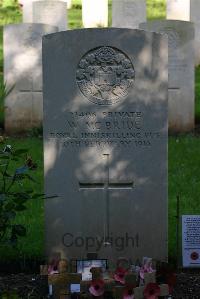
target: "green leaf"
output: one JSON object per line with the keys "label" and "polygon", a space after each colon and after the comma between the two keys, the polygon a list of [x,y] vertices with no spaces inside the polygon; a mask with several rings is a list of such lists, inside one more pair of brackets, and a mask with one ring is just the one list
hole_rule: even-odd
{"label": "green leaf", "polygon": [[17,149],[19,150],[15,150],[13,153],[13,156],[20,156],[24,154],[28,153],[28,149]]}
{"label": "green leaf", "polygon": [[11,158],[7,155],[3,155],[0,157],[0,161],[2,159],[7,159]]}
{"label": "green leaf", "polygon": [[32,195],[32,199],[36,199],[42,197],[43,198],[45,194],[37,193],[36,193]]}
{"label": "green leaf", "polygon": [[23,175],[31,181],[36,182],[36,180],[29,175],[27,174]]}
{"label": "green leaf", "polygon": [[16,213],[13,211],[8,212],[4,213],[6,219],[11,220],[15,218],[16,217]]}
{"label": "green leaf", "polygon": [[19,236],[25,236],[26,234],[26,228],[22,225],[13,225],[12,230],[13,234]]}
{"label": "green leaf", "polygon": [[25,205],[21,204],[15,206],[15,211],[19,212],[24,211],[27,209]]}
{"label": "green leaf", "polygon": [[6,197],[5,194],[0,194],[0,202],[1,202],[5,201]]}

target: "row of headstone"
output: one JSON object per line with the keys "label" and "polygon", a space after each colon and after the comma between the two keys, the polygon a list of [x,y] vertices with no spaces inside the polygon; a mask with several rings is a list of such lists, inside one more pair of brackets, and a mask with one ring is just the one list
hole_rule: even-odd
{"label": "row of headstone", "polygon": [[[126,28],[130,28],[134,29],[138,28],[139,24],[146,21],[146,0],[112,0],[112,26],[115,27]],[[200,64],[200,20],[199,16],[200,6],[200,0],[167,0],[167,20],[175,20],[190,21],[194,23],[195,27],[195,64],[198,65]]]}
{"label": "row of headstone", "polygon": [[[39,0],[19,0],[23,7],[23,22],[44,23],[52,25],[56,25],[55,22],[59,22],[58,27],[62,30],[66,30],[66,25],[63,14],[65,15],[66,11],[63,4],[59,3],[53,4],[54,0],[49,0],[42,3],[37,3]],[[112,26],[122,28],[138,28],[139,24],[146,21],[146,0],[112,0]],[[195,26],[195,62],[197,66],[200,62],[200,21],[198,13],[200,9],[200,0],[167,0],[167,19],[172,19],[190,21],[194,22]],[[87,28],[98,27],[106,27],[108,24],[108,0],[82,0],[82,15],[83,27]],[[62,0],[59,2],[65,2],[69,8],[72,4],[72,0]]]}
{"label": "row of headstone", "polygon": [[171,20],[164,21],[151,21],[139,25],[140,29],[162,33],[165,33],[168,37],[168,54],[169,58],[168,67],[169,76],[168,80],[168,108],[169,126],[169,130],[175,132],[186,132],[194,129],[195,121],[195,85],[194,42],[194,24],[190,22]]}
{"label": "row of headstone", "polygon": [[200,6],[200,1],[198,0],[167,0],[167,19],[189,21],[193,22],[195,27],[195,64],[198,65],[200,64],[200,20],[199,16]]}
{"label": "row of headstone", "polygon": [[[169,38],[169,130],[178,132],[189,131],[194,128],[194,55],[193,51],[194,31],[192,23],[180,21],[169,21],[152,22],[147,25],[139,25],[146,20],[146,5],[145,0],[125,0],[124,1],[113,0],[113,14],[115,11],[115,17],[113,17],[113,25],[134,28],[141,28],[154,31],[167,33]],[[41,71],[41,57],[37,61],[30,59],[29,63],[27,63],[26,71],[16,71],[14,75],[10,75],[13,64],[17,65],[21,65],[20,57],[18,51],[18,46],[16,52],[14,45],[27,44],[27,47],[23,47],[23,56],[28,58],[41,52],[41,34],[37,35],[39,23],[49,24],[52,28],[52,32],[66,29],[66,1],[36,1],[32,3],[33,10],[31,19],[35,22],[30,26],[26,25],[16,25],[8,26],[8,31],[13,30],[14,33],[20,28],[21,35],[15,34],[11,35],[13,39],[6,38],[6,31],[4,41],[4,50],[5,56],[4,61],[5,65],[4,70],[4,76],[5,80],[10,87],[15,83],[15,87],[7,99],[6,104],[6,121],[5,126],[8,133],[16,129],[19,131],[26,128],[26,122],[28,121],[27,127],[32,127],[31,123],[38,123],[38,118],[42,124],[42,110],[38,115],[35,122],[30,119],[31,113],[26,113],[19,101],[14,105],[10,105],[10,99],[16,98],[15,93],[21,92],[18,82],[23,81],[23,90],[27,92],[26,98],[30,98],[30,104],[33,100],[33,96],[36,92],[38,99],[38,88],[35,88],[37,80],[37,86],[40,86],[41,100],[42,98],[42,76],[38,75],[38,67]],[[83,15],[89,12],[88,16],[93,16],[94,14],[87,9],[98,2],[91,0],[83,0]],[[94,20],[85,18],[85,27],[95,26]],[[40,45],[38,49],[34,46],[30,52],[32,45],[37,38],[40,39]],[[100,0],[104,13],[108,5],[107,0]],[[30,72],[29,77],[35,83],[28,83],[25,88],[25,83],[31,80],[26,78],[30,66]],[[102,26],[106,24],[104,18],[99,18],[98,25]],[[15,107],[22,111],[21,116],[17,115]],[[27,35],[32,42],[28,45],[26,41]],[[23,125],[19,125],[19,118],[20,118]],[[10,53],[12,53],[12,58],[10,61]],[[96,11],[100,11],[100,6]],[[25,106],[29,106],[27,101]],[[35,61],[35,72],[34,69],[34,61]],[[36,23],[38,26],[33,27]],[[137,18],[133,18],[136,14]],[[42,102],[39,106],[42,107]],[[16,116],[16,123],[14,120]]]}
{"label": "row of headstone", "polygon": [[67,28],[67,7],[69,2],[68,1],[70,0],[61,0],[57,1],[51,0],[44,0],[40,1],[36,0],[19,0],[19,2],[22,6],[23,23],[41,23],[56,26],[61,30],[66,30]]}
{"label": "row of headstone", "polygon": [[4,27],[4,80],[8,87],[14,87],[9,95],[6,99],[5,108],[5,128],[7,133],[22,132],[42,125],[43,117],[43,103],[42,80],[42,37],[43,35],[67,29],[67,6],[68,0],[56,1],[50,1],[20,0],[20,2],[23,6],[23,24],[18,24],[8,25]]}

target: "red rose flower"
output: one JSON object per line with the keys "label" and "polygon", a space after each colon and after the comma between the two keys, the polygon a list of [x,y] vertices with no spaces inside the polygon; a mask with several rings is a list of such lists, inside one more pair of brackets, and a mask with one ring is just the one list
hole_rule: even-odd
{"label": "red rose flower", "polygon": [[157,299],[159,297],[160,293],[160,286],[159,288],[158,284],[154,283],[151,283],[147,284],[147,285],[144,290],[144,298],[147,299]]}

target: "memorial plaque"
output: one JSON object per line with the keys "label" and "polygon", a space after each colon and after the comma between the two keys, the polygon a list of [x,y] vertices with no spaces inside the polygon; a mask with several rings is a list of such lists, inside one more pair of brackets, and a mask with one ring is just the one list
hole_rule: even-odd
{"label": "memorial plaque", "polygon": [[146,0],[113,0],[112,5],[112,27],[125,28],[130,28],[134,29],[139,28],[139,24],[143,22],[146,22]]}
{"label": "memorial plaque", "polygon": [[182,257],[183,267],[192,267],[190,268],[200,267],[200,215],[183,215],[182,218]]}
{"label": "memorial plaque", "polygon": [[194,25],[189,22],[171,20],[165,21],[150,21],[139,26],[142,29],[168,34],[169,50],[169,120],[169,130],[175,132],[184,132],[194,130],[194,122],[195,114],[194,103],[195,105],[194,88],[195,84],[194,79]]}
{"label": "memorial plaque", "polygon": [[44,100],[44,152],[45,174],[45,194],[58,196],[45,202],[46,225],[46,247],[48,256],[54,251],[62,253],[63,257],[79,259],[86,258],[89,252],[97,252],[99,258],[114,259],[115,261],[121,256],[134,260],[146,256],[150,256],[159,260],[166,260],[168,251],[167,240],[167,120],[168,73],[167,66],[168,55],[167,38],[159,34],[138,30],[109,28],[111,29],[84,29],[47,35],[43,40]]}
{"label": "memorial plaque", "polygon": [[198,0],[167,0],[167,19],[173,19],[177,20],[190,21],[194,23],[195,27],[195,64],[198,65],[200,64],[200,20],[199,16],[200,6],[200,1]]}
{"label": "memorial plaque", "polygon": [[52,25],[58,27],[59,31],[63,31],[67,29],[67,3],[62,1],[35,1],[37,2],[33,2],[33,22],[36,23],[40,23]]}
{"label": "memorial plaque", "polygon": [[108,25],[108,0],[82,0],[82,17],[83,27],[87,28],[98,27],[107,27]]}
{"label": "memorial plaque", "polygon": [[15,87],[6,99],[5,104],[5,128],[7,133],[20,132],[34,127],[38,127],[42,125],[43,114],[42,79],[42,36],[49,33],[56,32],[58,28],[53,26],[38,24],[20,24],[16,25],[6,25],[4,28],[4,79],[8,88]]}

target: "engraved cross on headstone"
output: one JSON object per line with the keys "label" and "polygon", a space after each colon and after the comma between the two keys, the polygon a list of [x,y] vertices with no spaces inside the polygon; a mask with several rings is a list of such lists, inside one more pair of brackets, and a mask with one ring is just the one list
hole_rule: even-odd
{"label": "engraved cross on headstone", "polygon": [[103,154],[103,155],[106,159],[106,180],[103,182],[79,182],[80,191],[81,190],[90,190],[88,189],[94,190],[101,189],[106,192],[105,193],[106,208],[105,215],[105,230],[106,228],[105,235],[106,239],[109,239],[110,233],[110,223],[109,219],[110,211],[110,199],[109,194],[110,196],[110,190],[125,190],[129,189],[132,190],[134,186],[134,182],[132,181],[114,181],[114,182],[110,180],[110,155],[108,154]]}

